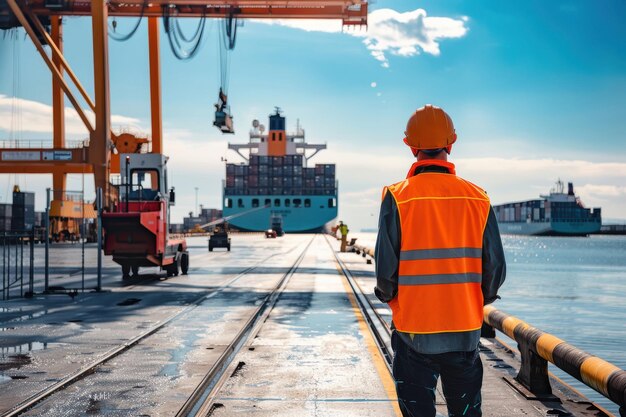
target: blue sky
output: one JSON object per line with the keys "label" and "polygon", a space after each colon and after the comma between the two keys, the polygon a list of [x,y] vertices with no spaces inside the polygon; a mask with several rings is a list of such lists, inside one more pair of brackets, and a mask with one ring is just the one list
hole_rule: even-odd
{"label": "blue sky", "polygon": [[[199,187],[199,201],[206,206],[218,206],[223,168],[219,157],[237,158],[226,151],[226,140],[245,142],[251,119],[265,119],[275,105],[283,107],[291,129],[299,117],[310,142],[328,143],[328,150],[316,157],[316,162],[337,162],[340,185],[340,217],[359,228],[375,226],[381,186],[403,178],[412,158],[401,141],[406,120],[413,110],[428,102],[444,107],[454,120],[459,138],[451,156],[460,174],[486,188],[494,203],[531,198],[548,191],[557,178],[573,181],[587,206],[602,206],[605,218],[626,218],[626,137],[623,126],[626,119],[626,3],[620,0],[584,1],[379,1],[371,6],[369,31],[340,30],[333,22],[248,22],[241,28],[231,63],[230,97],[237,135],[226,138],[210,125],[219,82],[216,23],[210,24],[200,54],[188,63],[176,60],[162,36],[163,103],[166,153],[170,155],[173,179],[179,193],[173,219],[179,221],[195,204],[194,187]],[[0,137],[50,138],[51,124],[44,105],[50,104],[50,76],[29,41],[23,41],[23,32],[19,42],[19,92],[22,114],[22,130],[10,132],[10,97],[14,89],[13,40],[0,38]],[[144,23],[134,38],[124,43],[110,41],[111,93],[114,123],[149,132],[147,37]],[[88,90],[92,90],[90,19],[74,18],[65,21],[65,49],[68,60]],[[0,196],[6,200],[6,190],[17,180],[25,189],[41,190],[52,182],[48,178],[0,176]],[[73,118],[70,138],[85,137]],[[80,187],[80,179],[71,178],[69,187]],[[130,26],[132,19],[119,23],[120,31]],[[185,29],[191,31],[196,22],[190,20]]]}

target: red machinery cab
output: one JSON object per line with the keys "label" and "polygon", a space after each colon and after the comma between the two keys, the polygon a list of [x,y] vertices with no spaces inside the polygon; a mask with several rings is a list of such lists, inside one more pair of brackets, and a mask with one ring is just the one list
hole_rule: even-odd
{"label": "red machinery cab", "polygon": [[123,279],[129,279],[131,271],[135,277],[141,267],[152,267],[157,266],[166,271],[168,276],[177,276],[179,271],[186,275],[189,265],[189,257],[185,240],[173,240],[169,238],[169,207],[174,204],[174,194],[173,189],[168,193],[166,165],[169,157],[159,154],[122,154],[120,160],[121,183],[119,190],[120,199],[111,212],[102,213],[102,220],[104,231],[104,250],[106,255],[111,255],[114,261],[122,267]]}

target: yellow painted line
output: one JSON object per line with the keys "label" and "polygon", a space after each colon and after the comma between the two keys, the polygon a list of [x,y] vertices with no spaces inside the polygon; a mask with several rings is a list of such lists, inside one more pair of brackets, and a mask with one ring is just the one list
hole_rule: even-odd
{"label": "yellow painted line", "polygon": [[554,364],[553,352],[556,346],[564,342],[564,341],[550,334],[546,333],[539,337],[536,343],[537,353],[542,357]]}
{"label": "yellow painted line", "polygon": [[402,417],[398,402],[394,380],[389,372],[384,359],[381,354],[374,340],[371,330],[367,324],[358,306],[355,295],[338,262],[335,259],[336,268],[340,276],[343,277],[342,283],[352,307],[354,313],[359,324],[360,332],[364,337],[365,343],[370,354],[373,360],[374,365],[382,383],[387,396],[391,401],[394,412],[397,417]]}
{"label": "yellow painted line", "polygon": [[622,370],[616,366],[597,357],[590,357],[583,362],[580,368],[580,371],[583,381],[608,397],[608,392],[607,385],[610,375],[617,371]]}

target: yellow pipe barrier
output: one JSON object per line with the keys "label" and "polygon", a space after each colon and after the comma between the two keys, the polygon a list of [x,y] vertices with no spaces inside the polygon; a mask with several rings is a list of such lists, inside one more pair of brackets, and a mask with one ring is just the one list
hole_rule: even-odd
{"label": "yellow pipe barrier", "polygon": [[[520,319],[498,310],[490,304],[484,307],[484,319],[485,325],[499,330],[517,342],[521,355],[521,365],[517,380],[535,394],[550,394],[551,390],[548,377],[547,366],[548,361],[606,397],[620,406],[620,415],[626,417],[626,371],[602,359],[585,352],[551,334],[543,332]],[[375,253],[373,249],[362,245],[353,245],[354,251],[375,258]]]}

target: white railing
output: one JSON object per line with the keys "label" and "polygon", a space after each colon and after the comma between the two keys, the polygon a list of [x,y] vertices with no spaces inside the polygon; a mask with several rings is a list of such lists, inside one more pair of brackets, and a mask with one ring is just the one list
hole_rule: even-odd
{"label": "white railing", "polygon": [[[53,149],[53,139],[17,139],[13,140],[3,139],[0,142],[0,149]],[[74,149],[86,147],[89,143],[88,138],[83,140],[66,140],[64,148],[67,149]]]}

